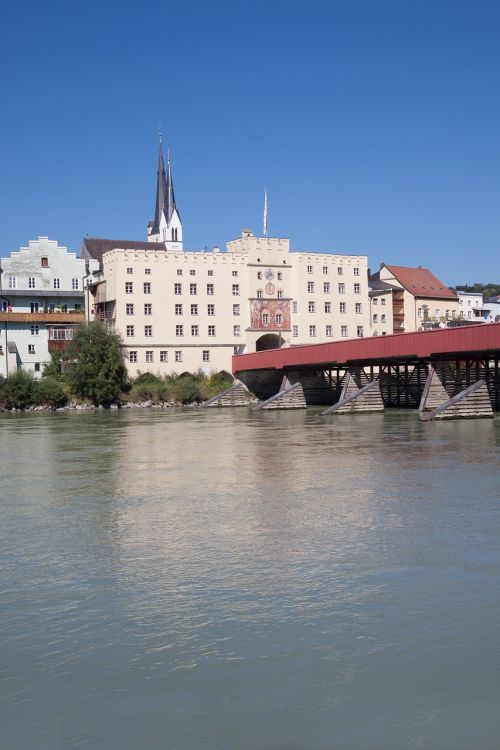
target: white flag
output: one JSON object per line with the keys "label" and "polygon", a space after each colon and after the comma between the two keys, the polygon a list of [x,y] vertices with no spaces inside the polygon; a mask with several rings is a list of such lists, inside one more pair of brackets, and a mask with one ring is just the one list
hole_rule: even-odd
{"label": "white flag", "polygon": [[264,237],[267,237],[267,212],[268,208],[267,203],[267,190],[265,190],[264,201],[263,222],[263,229]]}

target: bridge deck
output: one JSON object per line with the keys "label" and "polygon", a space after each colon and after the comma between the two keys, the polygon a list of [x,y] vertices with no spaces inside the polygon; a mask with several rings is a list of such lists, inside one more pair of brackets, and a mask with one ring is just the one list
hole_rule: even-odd
{"label": "bridge deck", "polygon": [[336,365],[380,363],[394,361],[425,359],[446,359],[475,357],[480,354],[497,356],[500,352],[500,323],[494,323],[435,330],[431,331],[362,338],[268,350],[255,353],[232,356],[232,365],[233,373],[269,369],[301,368]]}

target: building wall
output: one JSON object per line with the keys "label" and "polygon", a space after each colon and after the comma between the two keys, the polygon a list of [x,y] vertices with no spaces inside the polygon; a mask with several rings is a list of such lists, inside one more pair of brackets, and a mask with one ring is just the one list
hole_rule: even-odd
{"label": "building wall", "polygon": [[[84,298],[83,291],[86,268],[85,261],[47,237],[41,237],[0,260],[1,269],[0,314],[0,374],[7,375],[20,366],[40,375],[44,364],[50,361],[49,337],[57,328],[57,335],[71,334],[76,321],[83,321]],[[76,316],[73,310],[82,310]]]}
{"label": "building wall", "polygon": [[436,321],[458,318],[459,312],[459,307],[458,300],[448,299],[443,298],[439,299],[427,297],[416,297],[403,287],[387,268],[384,265],[380,270],[380,279],[398,288],[403,290],[404,308],[404,332],[418,331],[425,319],[425,311],[427,308],[427,320]]}
{"label": "building wall", "polygon": [[[257,238],[247,229],[241,238],[228,242],[224,253],[216,248],[209,252],[115,249],[104,254],[101,282],[94,290],[93,317],[104,317],[123,337],[130,375],[146,371],[163,374],[198,370],[211,371],[230,370],[232,354],[254,351],[271,338],[273,345],[294,345],[370,334],[370,323],[366,256],[344,256],[321,253],[290,252],[289,240],[282,238]],[[314,302],[314,310],[309,312],[309,302]],[[340,312],[340,302],[345,304],[345,312]],[[327,302],[331,305],[329,311],[324,309]],[[341,282],[345,290],[338,289]]]}
{"label": "building wall", "polygon": [[393,317],[392,294],[391,290],[379,291],[375,292],[370,295],[371,334],[375,336],[380,335],[388,335],[393,333]]}
{"label": "building wall", "polygon": [[466,320],[480,322],[483,318],[483,297],[482,293],[473,293],[457,291],[457,293],[459,300],[459,317]]}

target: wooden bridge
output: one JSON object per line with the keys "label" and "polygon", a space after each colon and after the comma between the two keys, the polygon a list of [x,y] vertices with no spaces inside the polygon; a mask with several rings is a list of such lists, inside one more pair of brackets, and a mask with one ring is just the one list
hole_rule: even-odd
{"label": "wooden bridge", "polygon": [[[385,407],[420,408],[428,375],[432,370],[450,399],[460,394],[478,381],[484,382],[493,410],[500,412],[500,323],[496,323],[375,337],[268,350],[255,353],[233,356],[232,367],[234,376],[243,383],[260,399],[267,399],[279,392],[284,376],[292,384],[301,382],[306,404],[331,405],[340,402],[346,375],[354,380],[359,389],[376,380]],[[353,402],[353,392],[348,399]]]}

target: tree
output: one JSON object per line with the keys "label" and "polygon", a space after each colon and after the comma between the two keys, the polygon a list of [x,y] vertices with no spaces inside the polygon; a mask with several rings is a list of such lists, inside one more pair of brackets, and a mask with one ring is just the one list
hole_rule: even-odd
{"label": "tree", "polygon": [[64,356],[64,361],[69,385],[75,396],[91,401],[95,405],[102,405],[106,407],[119,401],[121,392],[128,385],[127,374],[120,337],[98,320],[87,324],[79,326]]}

